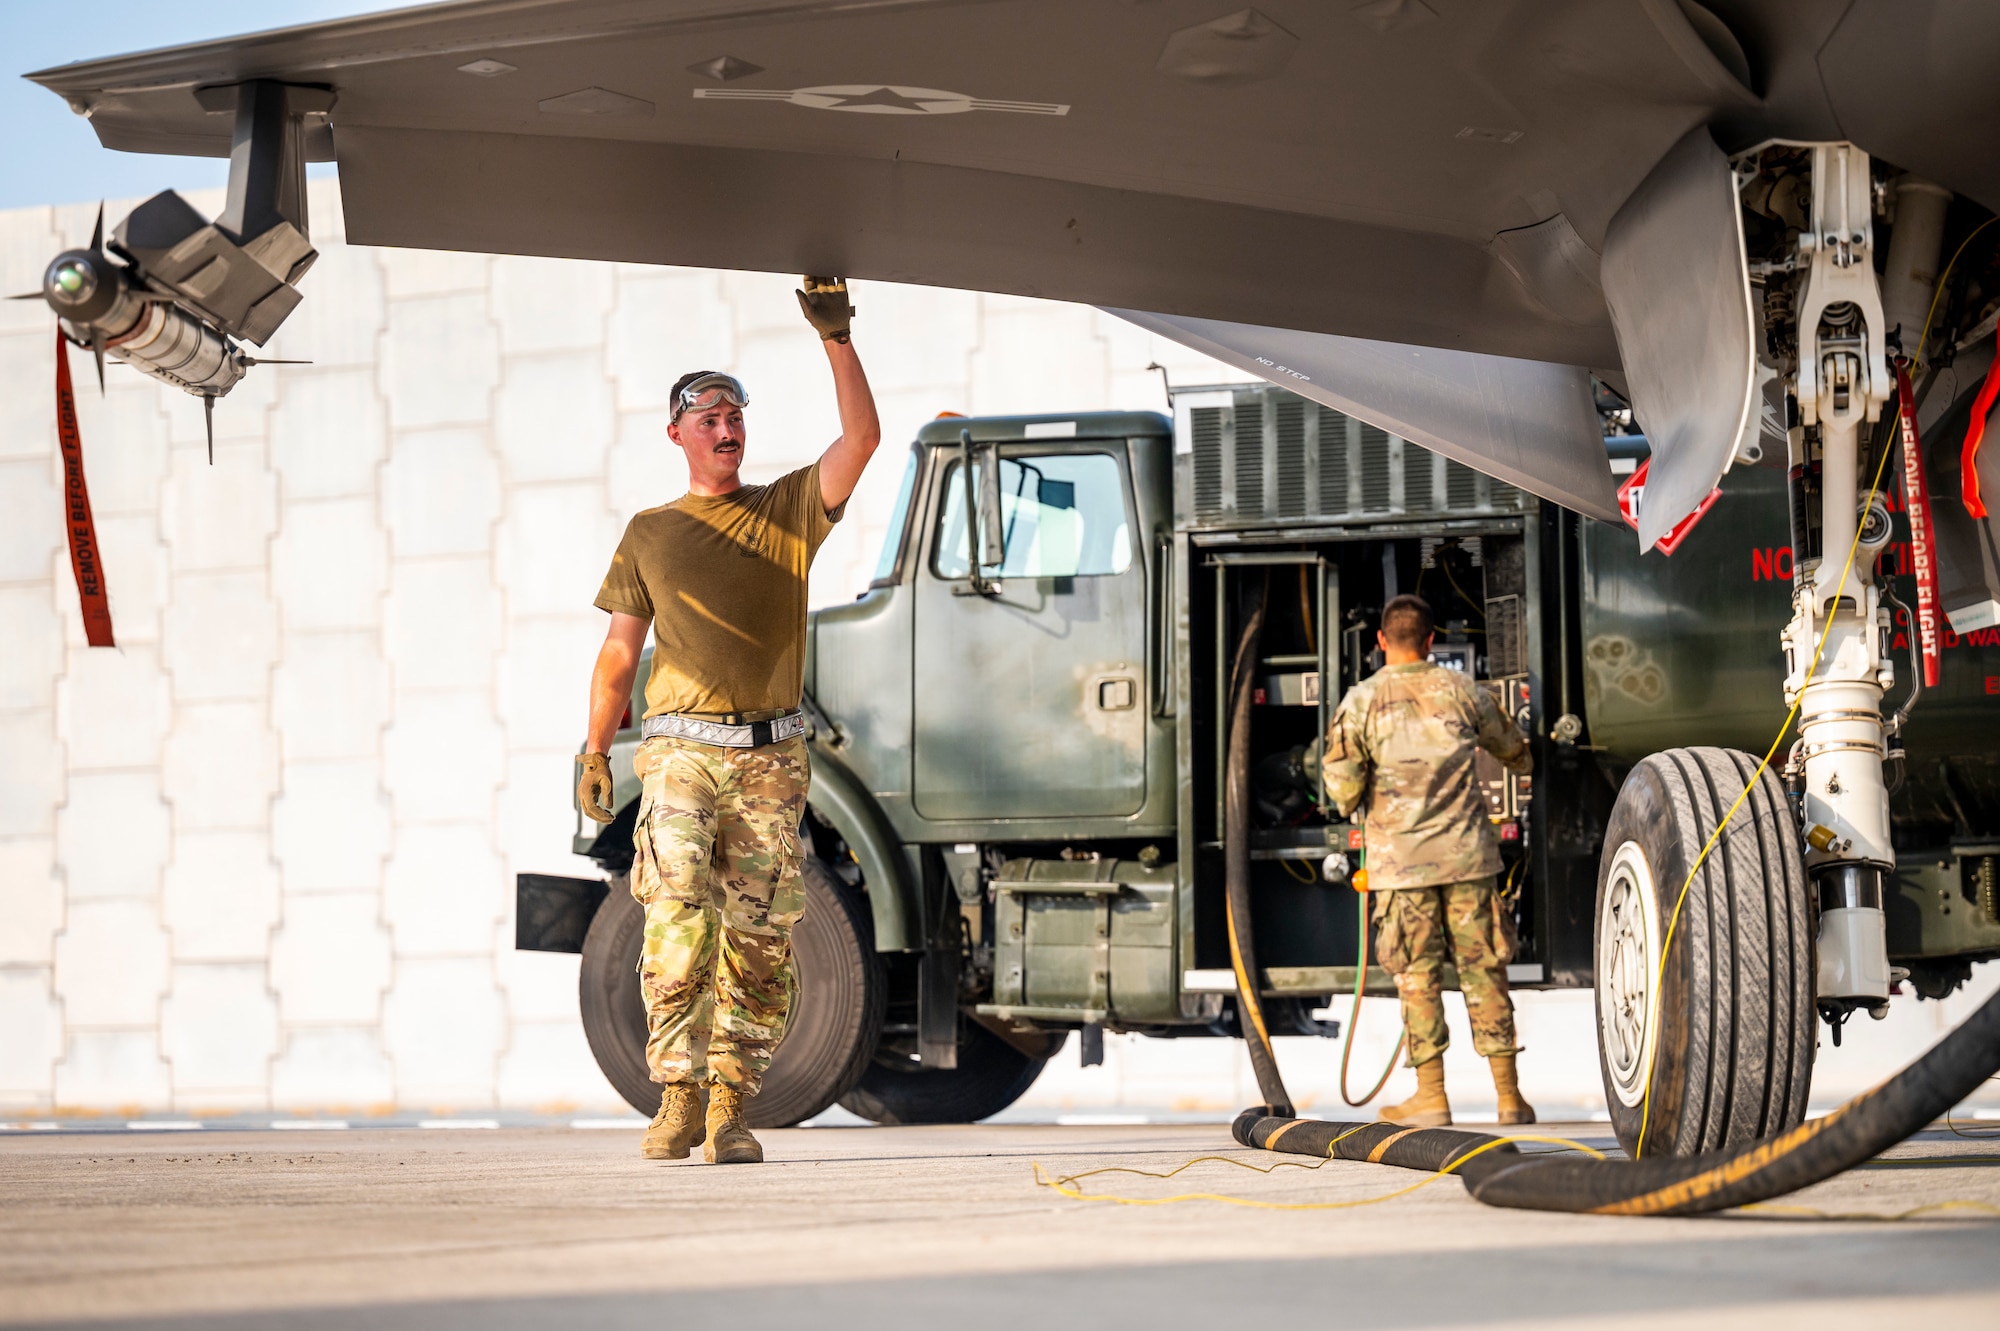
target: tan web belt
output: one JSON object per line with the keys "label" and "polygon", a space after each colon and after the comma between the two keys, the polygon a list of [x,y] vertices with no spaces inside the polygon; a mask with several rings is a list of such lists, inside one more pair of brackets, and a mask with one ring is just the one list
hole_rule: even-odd
{"label": "tan web belt", "polygon": [[745,718],[736,723],[686,714],[664,714],[646,718],[641,726],[644,739],[667,737],[730,748],[755,748],[801,736],[806,732],[807,724],[803,711],[794,710],[754,720]]}

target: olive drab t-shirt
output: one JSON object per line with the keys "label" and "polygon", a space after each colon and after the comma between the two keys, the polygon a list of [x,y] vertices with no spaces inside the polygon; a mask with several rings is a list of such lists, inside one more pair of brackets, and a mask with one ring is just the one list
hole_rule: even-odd
{"label": "olive drab t-shirt", "polygon": [[1498,844],[1476,779],[1475,749],[1484,749],[1510,771],[1525,775],[1533,766],[1527,739],[1484,690],[1461,673],[1426,662],[1386,666],[1345,693],[1329,728],[1321,764],[1326,795],[1344,817],[1361,812],[1370,890],[1420,888],[1469,881],[1497,873],[1501,866]]}
{"label": "olive drab t-shirt", "polygon": [[816,465],[791,472],[768,485],[746,485],[723,496],[689,495],[632,517],[594,603],[601,609],[652,619],[655,647],[646,693],[646,716],[673,713],[727,714],[797,708],[802,696],[809,566],[840,514],[824,511]]}

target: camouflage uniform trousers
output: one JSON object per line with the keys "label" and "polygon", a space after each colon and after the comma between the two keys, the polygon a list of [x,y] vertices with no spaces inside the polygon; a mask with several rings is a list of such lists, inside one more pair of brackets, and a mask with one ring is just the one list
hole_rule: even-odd
{"label": "camouflage uniform trousers", "polygon": [[1396,977],[1412,1067],[1441,1055],[1449,1042],[1442,997],[1441,970],[1449,946],[1465,1000],[1476,1050],[1485,1057],[1518,1051],[1505,966],[1514,954],[1506,911],[1496,907],[1495,879],[1490,877],[1430,887],[1387,890],[1376,892],[1373,913],[1378,935],[1378,952],[1382,965]]}
{"label": "camouflage uniform trousers", "polygon": [[809,771],[805,741],[797,738],[751,749],[722,748],[666,736],[645,740],[634,758],[642,786],[630,887],[645,911],[639,974],[648,1015],[647,1060],[652,1081],[718,1081],[754,1095],[783,1034],[795,985],[790,936],[805,907],[798,829],[806,807]]}

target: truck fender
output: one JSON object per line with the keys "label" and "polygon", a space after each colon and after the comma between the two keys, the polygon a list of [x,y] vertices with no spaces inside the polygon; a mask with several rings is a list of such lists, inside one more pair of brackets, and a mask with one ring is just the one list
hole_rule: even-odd
{"label": "truck fender", "polygon": [[820,742],[810,744],[811,780],[808,801],[814,812],[837,831],[851,849],[863,875],[874,923],[875,945],[878,951],[906,951],[919,946],[912,920],[916,918],[916,896],[900,841],[881,809],[856,776]]}

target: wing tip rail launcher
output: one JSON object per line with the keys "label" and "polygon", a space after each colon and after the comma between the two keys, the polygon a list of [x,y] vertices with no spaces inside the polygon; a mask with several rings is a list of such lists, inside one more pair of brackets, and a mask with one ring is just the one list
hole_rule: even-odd
{"label": "wing tip rail launcher", "polygon": [[238,384],[257,359],[242,351],[239,341],[263,346],[300,302],[299,282],[318,256],[309,239],[305,174],[309,122],[325,123],[335,95],[323,87],[253,80],[198,88],[194,95],[211,115],[233,114],[227,203],[221,216],[211,223],[175,191],[165,190],[138,206],[105,237],[102,210],[89,246],[60,252],[47,266],[39,296],[55,311],[65,338],[96,356],[100,385],[106,355],[204,400],[213,460],[212,404]]}

